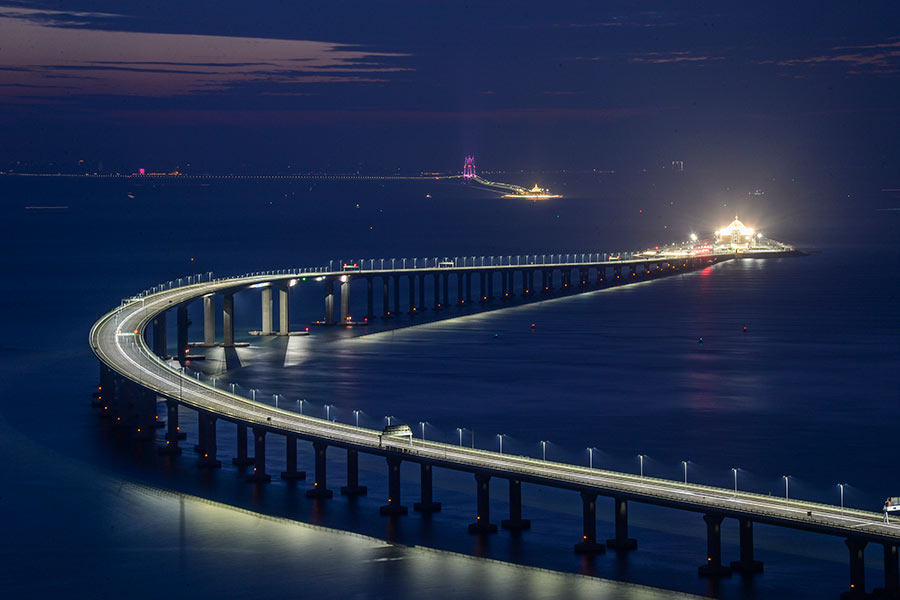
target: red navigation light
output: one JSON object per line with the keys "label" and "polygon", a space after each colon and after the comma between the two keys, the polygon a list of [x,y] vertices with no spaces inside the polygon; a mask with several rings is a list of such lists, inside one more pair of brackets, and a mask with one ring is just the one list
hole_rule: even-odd
{"label": "red navigation light", "polygon": [[536,328],[536,324],[534,323],[532,323],[531,326],[532,329]]}
{"label": "red navigation light", "polygon": [[306,327],[305,330],[307,332],[309,331],[309,327]]}

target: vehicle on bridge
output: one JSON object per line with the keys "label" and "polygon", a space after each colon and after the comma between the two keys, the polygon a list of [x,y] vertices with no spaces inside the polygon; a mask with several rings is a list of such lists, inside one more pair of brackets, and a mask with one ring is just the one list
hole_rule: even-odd
{"label": "vehicle on bridge", "polygon": [[356,263],[352,263],[354,264],[344,264],[343,267],[343,271],[359,271],[360,269],[359,265]]}
{"label": "vehicle on bridge", "polygon": [[442,261],[438,263],[438,268],[452,268],[456,265],[451,261]]}
{"label": "vehicle on bridge", "polygon": [[884,512],[891,513],[900,512],[900,497],[890,497],[885,500],[884,506]]}

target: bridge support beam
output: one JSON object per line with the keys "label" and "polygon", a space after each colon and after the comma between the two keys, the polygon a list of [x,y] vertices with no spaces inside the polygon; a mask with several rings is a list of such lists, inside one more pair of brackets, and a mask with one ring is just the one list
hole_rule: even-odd
{"label": "bridge support beam", "polygon": [[438,311],[442,308],[441,297],[441,274],[436,272],[433,275],[433,310]]}
{"label": "bridge support beam", "polygon": [[740,545],[740,560],[731,562],[731,568],[735,571],[744,574],[750,574],[761,573],[763,570],[763,562],[754,559],[753,527],[753,523],[750,519],[742,518],[739,521]]}
{"label": "bridge support beam", "polygon": [[374,308],[374,277],[366,277],[367,299],[367,306],[366,321],[372,321],[375,319]]}
{"label": "bridge support beam", "polygon": [[254,459],[248,456],[247,429],[247,425],[244,423],[237,423],[237,456],[232,459],[232,464],[239,466],[246,466],[254,463]]}
{"label": "bridge support beam", "polygon": [[442,294],[442,303],[444,308],[449,308],[449,273],[442,273],[442,284],[441,288]]}
{"label": "bridge support beam", "polygon": [[398,316],[400,315],[400,276],[397,274],[393,275],[394,301],[394,314]]}
{"label": "bridge support beam", "polygon": [[601,554],[605,553],[606,549],[605,545],[596,542],[596,502],[597,494],[594,492],[581,492],[581,496],[583,504],[583,534],[582,541],[576,544],[574,548],[575,552],[579,554]]}
{"label": "bridge support beam", "polygon": [[457,286],[457,305],[464,305],[464,276],[462,272],[456,272]]}
{"label": "bridge support beam", "polygon": [[348,448],[347,453],[347,485],[341,487],[341,494],[349,496],[358,496],[367,494],[367,487],[359,485],[358,451]]}
{"label": "bridge support beam", "polygon": [[419,274],[418,279],[418,297],[417,312],[426,312],[425,293],[425,284],[426,276],[423,274]]}
{"label": "bridge support beam", "polygon": [[721,563],[721,524],[723,519],[723,515],[707,514],[702,517],[707,525],[707,562],[699,567],[698,571],[701,577],[717,578],[731,575],[731,569]]}
{"label": "bridge support beam", "polygon": [[513,478],[509,480],[509,496],[510,514],[509,519],[501,520],[501,528],[514,531],[522,531],[530,528],[531,520],[522,518],[522,500],[521,481]]}
{"label": "bridge support beam", "polygon": [[234,348],[234,297],[232,293],[228,293],[223,295],[223,345],[227,348]]}
{"label": "bridge support beam", "polygon": [[313,442],[315,460],[314,458],[315,470],[315,475],[314,488],[306,490],[306,494],[307,498],[319,498],[324,499],[333,497],[333,492],[327,489],[326,482],[326,456],[327,444],[324,442]]}
{"label": "bridge support beam", "polygon": [[285,437],[286,443],[286,470],[281,473],[281,479],[289,481],[304,480],[307,474],[303,471],[298,471],[297,446],[297,437],[289,435]]}
{"label": "bridge support beam", "polygon": [[165,358],[167,354],[166,315],[165,311],[159,314],[154,318],[152,330],[153,338],[153,352],[158,356]]}
{"label": "bridge support beam", "polygon": [[177,308],[177,360],[183,365],[187,358],[188,350],[188,328],[191,323],[188,318],[187,305],[182,305]]}
{"label": "bridge support beam", "polygon": [[490,522],[490,475],[476,471],[475,476],[477,488],[477,506],[476,521],[468,525],[468,532],[476,534],[488,534],[497,532],[497,525]]}
{"label": "bridge support beam", "polygon": [[286,336],[290,335],[290,287],[287,283],[279,287],[279,335]]}
{"label": "bridge support beam", "polygon": [[383,290],[382,291],[383,295],[382,300],[382,317],[385,319],[389,318],[391,313],[390,309],[389,286],[389,279],[387,275],[382,275],[381,277]]}
{"label": "bridge support beam", "polygon": [[525,288],[524,292],[526,296],[530,296],[534,291],[534,271],[529,270],[527,271],[523,271],[523,284]]}
{"label": "bridge support beam", "polygon": [[167,429],[165,437],[165,446],[159,448],[159,454],[164,455],[178,455],[182,453],[182,449],[179,446],[180,432],[178,408],[178,403],[173,400],[166,400],[167,414],[166,423]]}
{"label": "bridge support beam", "polygon": [[637,549],[637,540],[628,537],[628,510],[627,499],[616,497],[614,501],[615,529],[615,538],[607,540],[606,547],[619,551],[628,551]]}
{"label": "bridge support beam", "polygon": [[341,279],[340,292],[340,322],[343,326],[349,322],[351,317],[350,312],[350,290],[351,278],[345,274]]}
{"label": "bridge support beam", "polygon": [[441,503],[433,501],[432,465],[429,463],[421,463],[420,470],[421,493],[420,502],[414,503],[414,510],[426,514],[437,512],[441,511]]}
{"label": "bridge support beam", "polygon": [[255,452],[253,472],[247,476],[247,481],[257,483],[266,483],[271,481],[271,476],[266,473],[266,451],[265,444],[266,430],[258,428],[253,428],[254,448]]}
{"label": "bridge support beam", "polygon": [[495,272],[489,271],[487,274],[487,296],[486,300],[489,302],[494,299],[494,286]]}
{"label": "bridge support beam", "polygon": [[215,295],[211,294],[203,297],[203,313],[204,335],[204,346],[214,346],[216,342],[215,321]]}
{"label": "bridge support beam", "polygon": [[472,284],[472,272],[465,272],[465,295],[464,299],[465,303],[471,304]]}
{"label": "bridge support beam", "polygon": [[267,286],[260,289],[261,297],[261,327],[260,331],[262,335],[271,335],[273,332],[273,307],[274,309],[272,289],[271,286]]}
{"label": "bridge support beam", "polygon": [[844,541],[849,549],[850,567],[850,589],[841,595],[844,598],[861,598],[865,597],[865,575],[864,550],[868,541],[856,538],[850,538]]}
{"label": "bridge support beam", "polygon": [[597,267],[597,277],[596,282],[598,286],[602,286],[606,280],[606,267],[603,265]]}
{"label": "bridge support beam", "polygon": [[334,279],[330,278],[326,278],[324,282],[324,315],[323,320],[326,325],[334,325]]}
{"label": "bridge support beam", "polygon": [[203,447],[200,453],[200,457],[198,463],[198,468],[217,468],[221,467],[221,462],[216,458],[217,453],[216,418],[212,415],[206,413],[200,412],[198,416],[199,427],[202,432]]}
{"label": "bridge support beam", "polygon": [[388,472],[388,480],[389,492],[388,503],[380,508],[380,514],[385,515],[404,515],[408,513],[408,507],[400,505],[400,468],[402,461],[399,457],[387,456]]}

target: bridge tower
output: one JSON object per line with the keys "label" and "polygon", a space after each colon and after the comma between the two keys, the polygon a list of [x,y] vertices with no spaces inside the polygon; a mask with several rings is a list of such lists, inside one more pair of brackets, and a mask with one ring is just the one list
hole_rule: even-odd
{"label": "bridge tower", "polygon": [[476,177],[476,169],[475,160],[474,156],[466,156],[464,163],[463,175],[464,179],[472,179]]}

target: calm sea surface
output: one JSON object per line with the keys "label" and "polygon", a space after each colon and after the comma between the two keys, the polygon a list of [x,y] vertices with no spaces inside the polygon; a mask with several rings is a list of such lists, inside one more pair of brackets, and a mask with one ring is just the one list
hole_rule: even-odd
{"label": "calm sea surface", "polygon": [[[624,250],[674,238],[664,226],[686,233],[701,209],[662,209],[646,224],[615,199],[628,188],[593,179],[555,182],[568,197],[541,205],[494,199],[452,184],[245,183],[171,184],[7,178],[0,182],[3,221],[0,368],[0,507],[5,516],[0,587],[17,597],[79,592],[100,597],[324,595],[330,597],[658,598],[678,592],[727,598],[834,598],[848,582],[846,550],[841,539],[756,526],[756,551],[767,571],[754,579],[733,578],[716,585],[697,578],[696,568],[705,556],[705,527],[699,515],[632,504],[630,526],[640,550],[583,560],[571,551],[580,534],[580,499],[573,493],[525,486],[523,508],[533,527],[519,538],[502,531],[482,541],[464,532],[475,511],[472,475],[435,471],[435,493],[444,510],[428,519],[416,513],[394,521],[377,516],[387,492],[384,460],[361,456],[361,477],[370,494],[354,501],[339,496],[322,505],[304,498],[305,482],[253,488],[230,463],[214,474],[196,470],[189,451],[174,462],[107,429],[88,404],[99,370],[86,342],[91,323],[126,295],[184,274],[211,271],[223,275],[346,259]],[[739,488],[783,496],[785,475],[790,475],[790,496],[837,504],[842,481],[847,505],[877,511],[886,496],[900,494],[894,455],[898,417],[900,256],[896,213],[828,204],[804,230],[801,218],[771,235],[814,245],[823,251],[804,258],[734,261],[683,276],[396,329],[313,330],[309,337],[259,339],[247,334],[259,326],[259,298],[250,292],[237,296],[237,337],[252,344],[228,357],[214,348],[190,368],[270,402],[324,416],[326,403],[336,418],[380,428],[388,415],[433,439],[464,443],[494,449],[502,432],[504,452],[540,456],[543,439],[550,459],[587,465],[590,446],[597,466],[637,473],[642,453],[646,475],[681,480],[686,459],[689,481],[733,486],[731,467],[739,467]],[[321,316],[321,289],[307,281],[293,289],[291,318],[295,331]],[[410,506],[418,494],[418,471],[408,464],[403,469],[403,501]],[[331,450],[328,479],[335,490],[344,482],[344,453]],[[492,482],[492,519],[506,518],[506,485]],[[598,536],[612,536],[612,501],[599,502]],[[234,450],[234,427],[219,424],[219,448],[225,463]],[[724,559],[737,559],[737,524],[725,521]],[[880,548],[869,547],[869,585],[881,585]],[[283,440],[269,435],[270,472],[283,466]],[[364,285],[353,290],[353,313],[365,310]],[[193,306],[192,339],[202,336],[200,306]],[[301,445],[301,468],[311,469],[311,449]],[[195,417],[184,411],[183,426],[193,437]],[[50,204],[68,209],[25,210]]]}

